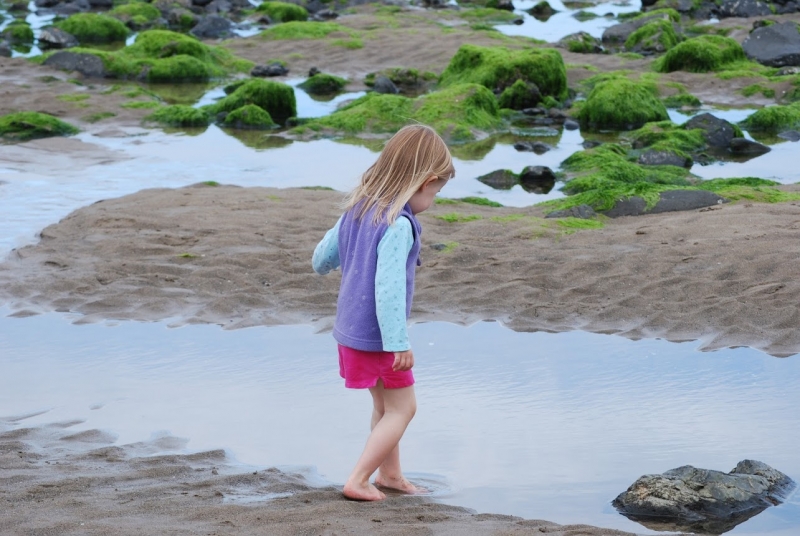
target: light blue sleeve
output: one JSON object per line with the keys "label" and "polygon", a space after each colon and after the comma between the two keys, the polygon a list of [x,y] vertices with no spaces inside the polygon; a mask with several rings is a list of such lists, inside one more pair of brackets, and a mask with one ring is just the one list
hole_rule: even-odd
{"label": "light blue sleeve", "polygon": [[342,218],[341,216],[335,226],[327,232],[315,249],[312,258],[312,264],[314,271],[322,276],[339,267],[340,263],[338,239],[339,229]]}
{"label": "light blue sleeve", "polygon": [[377,250],[378,255],[375,282],[375,296],[377,317],[382,337],[384,351],[389,352],[405,351],[411,348],[407,331],[406,306],[406,267],[408,256],[414,241],[411,224],[407,218],[399,217],[387,230],[379,243]]}

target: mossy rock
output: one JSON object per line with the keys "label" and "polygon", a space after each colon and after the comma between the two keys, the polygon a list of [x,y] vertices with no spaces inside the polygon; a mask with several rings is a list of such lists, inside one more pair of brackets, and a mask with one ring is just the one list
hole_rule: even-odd
{"label": "mossy rock", "polygon": [[687,129],[682,125],[677,125],[669,120],[665,121],[648,123],[641,128],[625,135],[631,142],[634,149],[642,149],[646,148],[657,151],[664,151],[683,156],[689,156],[705,150],[707,146],[703,129]]}
{"label": "mossy rock", "polygon": [[681,38],[675,30],[673,23],[668,20],[655,20],[649,22],[632,33],[625,42],[625,47],[628,51],[644,53],[662,53],[671,49],[681,42]]}
{"label": "mossy rock", "polygon": [[273,22],[308,21],[308,11],[302,6],[290,3],[274,1],[267,1],[260,4],[256,9],[256,11],[267,14]]}
{"label": "mossy rock", "polygon": [[703,104],[697,97],[688,93],[682,92],[667,97],[661,100],[667,108],[680,108],[684,107],[695,108],[699,107]]}
{"label": "mossy rock", "polygon": [[704,35],[689,39],[675,46],[655,62],[654,66],[657,71],[662,72],[684,71],[693,72],[706,72],[720,70],[733,63],[745,60],[745,54],[740,44],[732,38],[714,35]]}
{"label": "mossy rock", "polygon": [[67,19],[54,23],[55,26],[71,34],[77,38],[80,43],[106,43],[125,40],[129,32],[127,27],[119,20],[113,17],[106,15],[94,13],[78,13],[67,18]]}
{"label": "mossy rock", "polygon": [[328,95],[340,92],[347,85],[347,80],[333,75],[323,73],[319,73],[309,78],[297,86],[310,94],[315,95]]}
{"label": "mossy rock", "polygon": [[599,83],[593,88],[578,114],[581,125],[586,128],[598,130],[629,130],[639,128],[646,123],[653,121],[662,121],[668,119],[668,114],[666,108],[656,95],[653,88],[649,84],[618,78]]}
{"label": "mossy rock", "polygon": [[208,64],[192,56],[186,55],[175,55],[155,61],[146,71],[146,77],[147,81],[155,83],[186,82],[201,82],[208,81],[216,75],[218,71]]}
{"label": "mossy rock", "polygon": [[223,122],[224,126],[231,128],[255,130],[263,130],[275,128],[279,126],[273,120],[270,114],[255,104],[248,104],[227,114]]}
{"label": "mossy rock", "polygon": [[69,136],[80,132],[77,128],[50,115],[37,112],[19,112],[0,116],[0,137],[8,140],[19,141],[58,136]]}
{"label": "mossy rock", "polygon": [[642,182],[660,184],[682,186],[690,184],[688,170],[674,166],[645,166],[637,164],[633,159],[635,155],[629,155],[627,150],[619,144],[605,144],[598,147],[574,153],[561,163],[562,170],[579,177],[571,179],[564,188],[565,192],[572,194],[581,192],[598,187],[596,182],[609,181],[630,184]]}
{"label": "mossy rock", "polygon": [[535,83],[543,96],[551,96],[559,100],[567,98],[567,82],[565,65],[559,51],[550,48],[513,50],[502,47],[484,47],[468,44],[460,47],[439,79],[441,88],[458,84],[471,83],[479,84],[491,90],[503,90],[519,80]]}
{"label": "mossy rock", "polygon": [[535,84],[521,80],[517,80],[514,84],[505,89],[498,99],[500,107],[517,110],[534,107],[541,101],[541,94],[538,88]]}
{"label": "mossy rock", "polygon": [[376,73],[370,73],[366,75],[364,82],[368,87],[372,87],[378,74],[385,76],[390,80],[398,87],[407,90],[414,90],[436,81],[438,77],[434,73],[428,72],[420,73],[417,69],[411,68],[395,67],[393,68],[385,69]]}
{"label": "mossy rock", "polygon": [[211,122],[208,113],[204,110],[185,105],[172,105],[163,107],[144,118],[147,121],[151,121],[174,127],[199,127],[206,126]]}
{"label": "mossy rock", "polygon": [[800,128],[800,103],[795,103],[785,106],[779,105],[762,108],[752,114],[740,123],[742,127],[749,131],[770,132],[774,133],[791,129]]}
{"label": "mossy rock", "polygon": [[138,1],[134,1],[127,4],[119,5],[107,13],[118,19],[129,27],[136,30],[152,26],[161,18],[161,13],[158,8],[148,3]]}
{"label": "mossy rock", "polygon": [[269,80],[257,79],[250,79],[238,87],[230,94],[211,105],[204,107],[212,116],[224,111],[230,113],[249,104],[254,104],[268,113],[273,121],[283,125],[287,119],[297,115],[296,102],[293,88],[286,84]]}
{"label": "mossy rock", "polygon": [[12,44],[18,45],[32,44],[34,40],[34,33],[30,25],[24,21],[17,21],[15,20],[8,25],[0,34]]}
{"label": "mossy rock", "polygon": [[303,127],[315,130],[330,129],[348,134],[373,133],[386,133],[393,132],[411,122],[419,122],[432,126],[448,141],[457,143],[474,140],[477,132],[491,131],[502,125],[497,101],[493,93],[486,88],[476,84],[460,84],[413,99],[397,95],[370,93],[352,102],[328,116],[310,122]]}

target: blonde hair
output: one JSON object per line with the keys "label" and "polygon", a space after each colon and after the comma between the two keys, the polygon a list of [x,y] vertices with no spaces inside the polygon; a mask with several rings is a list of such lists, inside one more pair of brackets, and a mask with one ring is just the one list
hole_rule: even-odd
{"label": "blonde hair", "polygon": [[426,181],[433,176],[441,180],[448,180],[454,176],[455,172],[450,153],[444,141],[432,128],[419,124],[404,126],[386,143],[383,150],[375,163],[362,175],[360,183],[345,199],[345,211],[357,207],[355,216],[359,220],[374,207],[373,224],[384,220],[390,224],[396,220],[405,205]]}

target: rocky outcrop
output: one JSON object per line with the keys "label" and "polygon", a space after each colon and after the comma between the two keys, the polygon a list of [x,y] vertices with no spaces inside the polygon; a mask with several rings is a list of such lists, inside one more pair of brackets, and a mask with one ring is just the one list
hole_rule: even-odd
{"label": "rocky outcrop", "polygon": [[772,505],[780,503],[795,486],[794,482],[786,475],[761,462],[750,460],[743,460],[730,473],[684,466],[659,474],[642,476],[614,500],[613,504],[621,514],[655,530],[668,530],[720,534],[729,530]]}
{"label": "rocky outcrop", "polygon": [[757,28],[741,43],[745,53],[749,58],[767,66],[775,67],[794,66],[800,65],[800,32],[796,23],[792,22],[786,22]]}
{"label": "rocky outcrop", "polygon": [[54,54],[46,59],[42,64],[67,71],[77,71],[89,78],[102,78],[106,76],[106,71],[102,60],[97,55],[77,53],[62,51]]}

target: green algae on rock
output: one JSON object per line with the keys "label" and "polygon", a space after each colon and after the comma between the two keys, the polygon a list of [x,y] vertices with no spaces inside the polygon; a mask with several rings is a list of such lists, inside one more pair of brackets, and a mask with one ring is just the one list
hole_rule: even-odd
{"label": "green algae on rock", "polygon": [[632,33],[625,42],[625,47],[628,51],[656,53],[662,53],[675,47],[682,39],[675,30],[672,22],[668,20],[654,20],[649,22]]}
{"label": "green algae on rock", "polygon": [[490,90],[477,84],[460,84],[413,99],[398,95],[370,93],[350,103],[328,116],[313,120],[300,127],[300,131],[330,129],[348,134],[371,133],[390,133],[411,122],[420,122],[435,128],[447,141],[459,143],[476,139],[477,133],[498,129],[502,123],[496,98]]}
{"label": "green algae on rock", "polygon": [[776,188],[780,183],[765,179],[750,177],[741,178],[715,179],[703,181],[697,185],[698,188],[711,191],[731,201],[737,201],[741,200],[768,203],[776,203],[800,200],[800,193],[783,191]]}
{"label": "green algae on rock", "polygon": [[535,84],[518,79],[515,83],[506,88],[498,98],[500,107],[517,110],[534,107],[541,101],[541,94]]}
{"label": "green algae on rock", "polygon": [[632,142],[632,146],[636,149],[646,148],[659,151],[665,151],[680,155],[685,156],[705,150],[707,146],[702,129],[687,129],[682,125],[677,125],[667,119],[666,121],[648,123],[641,128],[627,134],[627,138]]}
{"label": "green algae on rock", "polygon": [[256,105],[266,112],[274,122],[283,125],[288,118],[297,116],[296,101],[293,88],[289,85],[274,81],[255,78],[248,80],[239,86],[231,93],[213,104],[203,107],[210,114],[215,115],[221,112],[231,112],[250,104]]}
{"label": "green algae on rock", "polygon": [[207,126],[210,122],[209,114],[206,111],[186,105],[172,105],[162,107],[144,118],[145,121],[157,122],[168,126],[177,127],[198,127]]}
{"label": "green algae on rock", "polygon": [[704,35],[689,39],[676,45],[654,63],[655,71],[664,72],[682,71],[695,72],[706,72],[720,70],[729,65],[746,59],[744,52],[740,44],[732,38],[714,35]]}
{"label": "green algae on rock", "polygon": [[703,104],[697,97],[686,92],[679,92],[679,93],[666,97],[662,101],[667,108],[678,108],[687,107],[694,108],[699,107]]}
{"label": "green algae on rock", "polygon": [[535,83],[543,96],[550,96],[563,101],[567,96],[567,88],[566,67],[560,54],[557,50],[549,48],[532,48],[517,50],[500,47],[488,47],[466,44],[460,47],[441,76],[439,82],[441,87],[448,87],[456,84],[473,83],[482,85],[491,90],[503,90],[519,80]]}
{"label": "green algae on rock", "polygon": [[260,107],[254,104],[247,104],[227,114],[223,122],[223,126],[231,128],[257,130],[263,130],[275,128],[279,126],[273,120],[269,113]]}
{"label": "green algae on rock", "polygon": [[327,37],[334,32],[347,34],[351,37],[357,37],[357,33],[349,28],[335,23],[329,22],[291,21],[271,27],[261,32],[260,36],[265,39],[281,40],[302,39],[321,39]]}
{"label": "green algae on rock", "polygon": [[493,23],[497,24],[502,23],[508,23],[519,18],[519,16],[510,11],[488,7],[486,8],[478,8],[466,9],[458,13],[461,18],[472,21],[480,21],[486,23]]}
{"label": "green algae on rock", "polygon": [[256,11],[267,14],[273,22],[307,21],[308,17],[308,11],[302,6],[290,3],[277,1],[267,1],[260,4],[256,9]]}
{"label": "green algae on rock", "polygon": [[77,38],[80,43],[107,43],[125,40],[129,32],[127,27],[119,20],[113,17],[106,15],[94,13],[77,13],[64,20],[54,23],[54,26],[71,34]]}
{"label": "green algae on rock", "polygon": [[319,73],[310,77],[298,86],[310,94],[315,95],[328,95],[340,92],[347,84],[347,80],[333,75],[323,73]]}
{"label": "green algae on rock", "polygon": [[75,127],[50,115],[37,112],[19,112],[0,116],[0,138],[15,141],[25,141],[33,139],[60,136],[68,136],[76,134],[80,131]]}
{"label": "green algae on rock", "polygon": [[13,20],[0,34],[0,36],[8,40],[12,44],[32,44],[34,40],[34,34],[30,24],[22,20]]}
{"label": "green algae on rock", "polygon": [[614,78],[598,83],[591,91],[578,112],[578,117],[582,127],[597,130],[629,130],[639,128],[646,123],[653,121],[660,121],[668,119],[668,114],[665,106],[654,93],[654,88],[651,84],[636,82],[623,78]]}
{"label": "green algae on rock", "polygon": [[800,103],[794,103],[787,105],[779,105],[762,108],[753,113],[739,124],[749,131],[778,132],[782,130],[786,130],[800,127]]}
{"label": "green algae on rock", "polygon": [[137,30],[154,25],[162,15],[158,8],[148,3],[139,1],[132,1],[130,3],[118,5],[107,14],[118,19],[125,24],[133,29]]}

